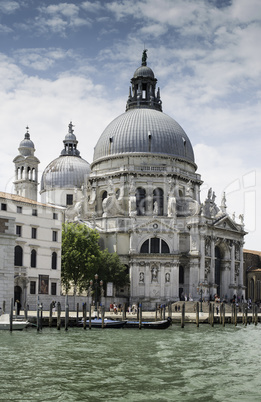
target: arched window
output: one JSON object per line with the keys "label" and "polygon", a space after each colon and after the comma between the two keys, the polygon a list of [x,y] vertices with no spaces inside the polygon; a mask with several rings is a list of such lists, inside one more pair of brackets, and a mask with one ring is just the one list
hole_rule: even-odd
{"label": "arched window", "polygon": [[139,187],[136,191],[136,205],[137,215],[145,215],[147,207],[146,206],[146,191],[144,188]]}
{"label": "arched window", "polygon": [[158,212],[157,215],[163,216],[163,190],[161,188],[157,188],[153,190],[153,208],[155,208],[155,203],[157,204],[157,208]]}
{"label": "arched window", "polygon": [[107,198],[107,191],[104,191],[102,194],[102,201]]}
{"label": "arched window", "polygon": [[57,269],[57,254],[58,253],[54,252],[52,254],[52,269]]}
{"label": "arched window", "polygon": [[31,252],[31,266],[32,268],[36,268],[36,261],[37,253],[35,249],[32,249]]}
{"label": "arched window", "polygon": [[17,266],[22,266],[23,264],[23,251],[22,247],[17,245],[15,248],[14,265]]}
{"label": "arched window", "polygon": [[142,245],[140,251],[140,253],[159,253],[161,254],[170,253],[169,247],[167,243],[162,239],[156,237],[146,240]]}

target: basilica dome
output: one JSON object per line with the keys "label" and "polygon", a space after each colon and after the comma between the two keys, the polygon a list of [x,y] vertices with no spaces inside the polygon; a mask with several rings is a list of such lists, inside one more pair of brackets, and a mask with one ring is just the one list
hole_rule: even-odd
{"label": "basilica dome", "polygon": [[49,164],[45,169],[42,175],[41,184],[41,192],[54,188],[81,188],[84,183],[89,175],[90,171],[90,166],[88,162],[80,157],[80,153],[76,146],[78,142],[75,135],[73,134],[72,123],[69,123],[69,132],[65,137],[64,144],[64,148],[61,152],[60,156],[51,162]]}
{"label": "basilica dome", "polygon": [[183,160],[194,164],[194,152],[190,140],[180,125],[172,118],[162,112],[162,106],[159,87],[156,93],[156,85],[157,81],[151,68],[147,66],[147,50],[143,50],[142,65],[136,69],[132,78],[125,113],[119,116],[110,123],[104,131],[99,139],[95,148],[93,161],[94,163],[105,158],[111,158],[125,154],[136,154],[163,155]]}
{"label": "basilica dome", "polygon": [[129,110],[116,118],[109,124],[100,137],[94,151],[94,162],[105,157],[112,157],[118,155],[130,153],[155,154],[159,154],[183,159],[194,163],[194,155],[192,146],[187,135],[180,125],[172,118],[160,111],[147,108],[136,109]]}

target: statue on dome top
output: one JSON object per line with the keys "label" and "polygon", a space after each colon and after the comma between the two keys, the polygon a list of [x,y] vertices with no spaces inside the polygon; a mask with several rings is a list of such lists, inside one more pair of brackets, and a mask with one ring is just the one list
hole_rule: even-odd
{"label": "statue on dome top", "polygon": [[146,66],[147,64],[147,51],[149,50],[145,49],[144,50],[142,56],[142,66]]}

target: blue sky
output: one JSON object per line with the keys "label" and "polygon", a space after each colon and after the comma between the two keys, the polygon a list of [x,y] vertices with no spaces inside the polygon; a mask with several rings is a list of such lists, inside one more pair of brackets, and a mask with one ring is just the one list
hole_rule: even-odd
{"label": "blue sky", "polygon": [[174,0],[72,1],[0,0],[0,116],[2,128],[0,158],[0,190],[11,192],[14,170],[12,160],[18,153],[17,149],[28,125],[36,150],[35,154],[40,160],[40,175],[48,163],[59,155],[70,120],[75,124],[75,133],[79,142],[78,146],[82,157],[91,163],[95,144],[108,123],[124,111],[131,77],[141,62],[141,57],[144,46],[148,49],[148,64],[153,70],[158,80],[163,104],[163,111],[175,119],[187,133],[193,145],[198,171],[204,182],[202,186],[201,201],[205,199],[208,188],[212,187],[217,196],[216,203],[221,204],[222,191],[226,191],[228,213],[237,217],[243,212],[245,219],[245,228],[249,233],[244,247],[261,251],[261,168],[260,164],[261,68],[260,44],[261,32],[261,0]]}

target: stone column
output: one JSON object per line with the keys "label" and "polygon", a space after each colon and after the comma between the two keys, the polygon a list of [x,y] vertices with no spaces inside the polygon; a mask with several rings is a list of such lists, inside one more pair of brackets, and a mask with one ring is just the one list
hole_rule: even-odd
{"label": "stone column", "polygon": [[244,242],[242,242],[244,241],[240,242],[240,260],[239,277],[239,286],[243,287],[243,246]]}
{"label": "stone column", "polygon": [[212,237],[211,240],[211,258],[210,275],[210,283],[212,287],[215,282],[215,242],[216,238]]}
{"label": "stone column", "polygon": [[235,283],[235,243],[233,240],[231,250],[231,264],[230,281],[230,285],[232,285],[232,287]]}
{"label": "stone column", "polygon": [[174,261],[171,273],[171,297],[175,298],[173,299],[178,299],[179,295],[179,261]]}
{"label": "stone column", "polygon": [[200,269],[199,278],[199,282],[202,283],[205,281],[205,236],[203,235],[201,235],[200,240]]}

